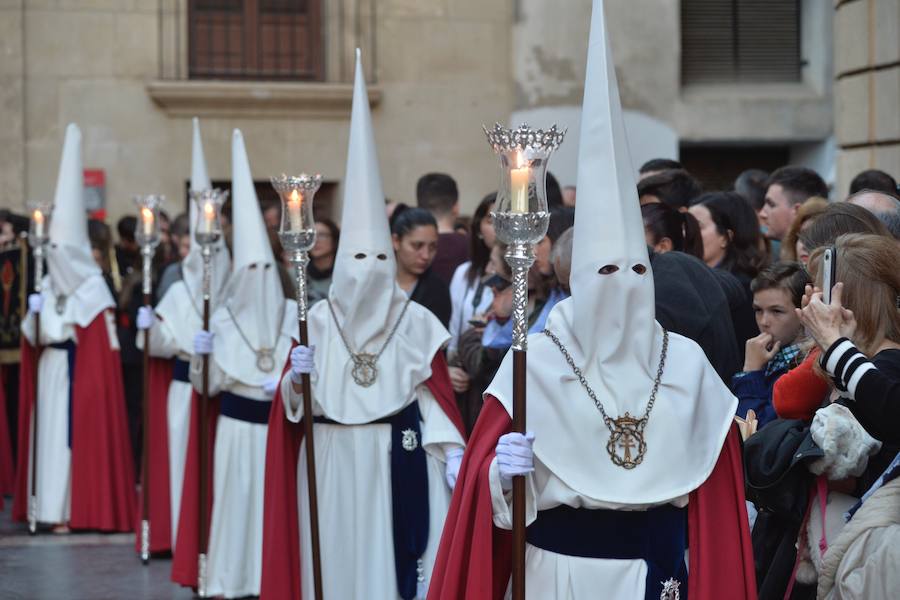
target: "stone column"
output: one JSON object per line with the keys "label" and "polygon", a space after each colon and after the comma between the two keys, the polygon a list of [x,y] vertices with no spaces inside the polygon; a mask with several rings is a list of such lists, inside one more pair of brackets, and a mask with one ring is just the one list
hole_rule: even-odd
{"label": "stone column", "polygon": [[24,209],[26,203],[25,190],[25,166],[24,141],[25,137],[24,88],[24,26],[23,3],[16,2],[0,4],[0,54],[3,58],[0,62],[0,122],[3,126],[0,130],[0,205],[16,210]]}
{"label": "stone column", "polygon": [[895,0],[839,0],[835,6],[835,129],[838,147],[836,190],[834,196],[837,200],[846,197],[851,179],[859,172],[868,169],[881,169],[896,177],[900,176],[900,73],[900,4]]}

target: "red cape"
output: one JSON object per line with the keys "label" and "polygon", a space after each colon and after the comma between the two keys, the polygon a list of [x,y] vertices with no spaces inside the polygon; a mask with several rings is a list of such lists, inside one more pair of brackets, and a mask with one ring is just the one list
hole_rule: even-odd
{"label": "red cape", "polygon": [[[302,425],[290,422],[286,418],[279,388],[270,415],[267,443],[263,535],[263,559],[260,600],[301,600],[300,577],[299,524],[297,490],[297,463],[303,435]],[[449,418],[465,438],[465,430],[452,388],[445,357],[442,352],[437,352],[432,363],[432,376],[425,383]],[[320,535],[327,536],[327,532],[320,530]],[[289,364],[282,372],[287,373]]]}
{"label": "red cape", "polygon": [[12,445],[7,417],[7,401],[5,391],[5,385],[3,374],[4,369],[0,367],[0,511],[4,506],[3,495],[12,494],[14,489],[15,474],[15,470],[12,452]]}
{"label": "red cape", "polygon": [[[101,312],[86,328],[76,327],[77,346],[72,384],[71,505],[69,526],[73,529],[85,529],[123,532],[132,530],[134,525],[135,481],[127,422],[119,353],[110,346],[105,312]],[[21,521],[27,521],[29,444],[32,408],[34,400],[33,375],[36,364],[35,351],[23,336],[20,372],[19,425],[16,488],[12,518]]]}
{"label": "red cape", "polygon": [[[198,428],[200,395],[194,392],[191,399],[191,411],[188,442],[185,463],[177,538],[173,550],[171,580],[188,587],[197,588],[199,543],[199,432]],[[209,525],[213,501],[214,455],[216,428],[218,413],[218,400],[210,397],[207,412],[207,425],[208,429],[207,444],[208,467],[207,478],[207,532]]]}
{"label": "red cape", "polygon": [[[171,511],[167,411],[168,391],[172,381],[173,361],[169,359],[151,358],[149,364],[149,423],[145,425],[144,434],[150,436],[148,445],[149,459],[149,474],[142,473],[142,481],[148,481],[150,496],[148,518],[150,526],[150,553],[170,551],[171,547]],[[135,549],[139,554],[141,541],[140,536],[143,505],[143,493],[137,496]]]}
{"label": "red cape", "polygon": [[[501,404],[492,397],[487,397],[465,454],[447,518],[429,589],[428,600],[498,600],[503,598],[509,582],[511,565],[511,532],[494,528],[488,474],[498,437],[511,430],[511,419]],[[756,600],[754,566],[745,504],[740,444],[736,430],[732,430],[726,440],[714,471],[705,483],[689,495],[689,570],[688,597],[692,600]]]}

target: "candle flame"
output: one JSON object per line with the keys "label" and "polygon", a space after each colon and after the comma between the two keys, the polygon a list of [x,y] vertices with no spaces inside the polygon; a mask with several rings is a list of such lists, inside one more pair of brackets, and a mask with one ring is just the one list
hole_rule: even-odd
{"label": "candle flame", "polygon": [[214,214],[214,208],[211,202],[208,202],[204,204],[204,212],[207,217],[207,218],[211,218]]}
{"label": "candle flame", "polygon": [[141,210],[141,214],[143,221],[152,223],[154,219],[153,211],[146,207],[142,207]]}
{"label": "candle flame", "polygon": [[290,202],[298,204],[302,202],[302,197],[296,189],[294,189],[291,193],[290,198]]}
{"label": "candle flame", "polygon": [[517,150],[516,153],[516,168],[520,169],[526,167],[527,165],[526,161],[521,151]]}
{"label": "candle flame", "polygon": [[33,220],[37,223],[43,223],[44,221],[44,216],[40,209],[35,209],[33,213]]}

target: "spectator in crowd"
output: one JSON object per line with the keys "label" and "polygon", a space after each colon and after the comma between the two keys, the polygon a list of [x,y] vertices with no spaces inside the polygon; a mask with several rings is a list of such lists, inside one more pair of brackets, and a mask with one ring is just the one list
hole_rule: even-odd
{"label": "spectator in crowd", "polygon": [[799,234],[798,238],[810,255],[818,248],[832,245],[839,236],[848,233],[863,233],[881,235],[890,237],[890,233],[880,220],[868,210],[847,202],[837,202],[828,205],[824,212],[811,221],[813,222]]}
{"label": "spectator in crowd", "polygon": [[470,260],[459,266],[454,273],[450,286],[450,292],[452,307],[452,315],[449,328],[451,336],[448,348],[452,356],[458,346],[460,336],[470,327],[470,320],[485,313],[492,301],[492,292],[484,283],[487,268],[496,238],[491,214],[496,198],[496,193],[491,193],[484,197],[474,212],[470,230]]}
{"label": "spectator in crowd", "polygon": [[816,196],[828,198],[828,188],[823,179],[814,171],[806,167],[792,166],[785,166],[772,173],[767,182],[765,204],[759,214],[763,224],[766,228],[766,236],[771,239],[781,241],[787,234],[801,204],[811,197]]}
{"label": "spectator in crowd", "polygon": [[655,203],[662,202],[677,210],[686,211],[688,207],[703,192],[702,187],[698,181],[686,171],[682,169],[670,169],[642,178],[638,184],[638,196],[641,204]]}
{"label": "spectator in crowd", "polygon": [[117,223],[117,230],[119,241],[115,249],[116,257],[116,261],[123,279],[136,268],[140,269],[140,249],[135,240],[135,231],[137,224],[137,218],[132,215],[128,215],[121,218]]}
{"label": "spectator in crowd", "polygon": [[746,342],[744,365],[742,370],[733,377],[731,388],[738,399],[737,416],[744,418],[751,409],[756,413],[760,429],[776,417],[772,402],[772,390],[778,379],[802,360],[802,353],[799,342],[802,336],[802,327],[795,309],[799,309],[809,277],[804,267],[797,262],[787,263],[777,263],[761,271],[751,284],[753,295],[753,307],[760,334]]}
{"label": "spectator in crowd", "polygon": [[279,199],[268,196],[263,196],[260,200],[260,205],[266,227],[270,230],[276,231],[280,228],[281,210],[281,203]]}
{"label": "spectator in crowd", "polygon": [[339,226],[330,219],[324,218],[316,221],[316,242],[309,254],[310,260],[307,269],[307,289],[310,306],[317,301],[327,298],[331,283],[333,271],[340,234]]}
{"label": "spectator in crowd", "polygon": [[437,223],[438,239],[437,253],[434,258],[432,267],[435,275],[448,286],[457,267],[468,260],[469,241],[467,235],[461,235],[454,230],[455,220],[459,213],[459,196],[456,182],[450,175],[439,173],[428,173],[418,180],[416,188],[417,207],[430,211]]}
{"label": "spectator in crowd", "polygon": [[710,192],[699,197],[690,209],[690,213],[696,218],[700,228],[704,251],[703,260],[711,267],[722,268],[731,272],[746,283],[748,290],[750,281],[756,276],[765,261],[759,242],[760,236],[755,214],[749,204],[740,196],[733,192]]}
{"label": "spectator in crowd", "polygon": [[766,186],[769,176],[768,172],[758,169],[747,169],[739,174],[734,183],[734,191],[745,199],[751,206],[758,215],[765,203]]}
{"label": "spectator in crowd", "polygon": [[111,229],[106,223],[95,219],[88,219],[88,234],[91,246],[92,254],[95,261],[100,268],[104,279],[114,299],[117,297],[117,292],[113,277],[111,257],[113,244]]}
{"label": "spectator in crowd", "polygon": [[883,171],[875,169],[870,169],[857,174],[851,182],[849,189],[849,194],[852,195],[865,190],[880,192],[897,197],[900,192],[898,188],[896,180],[890,175]]}
{"label": "spectator in crowd", "polygon": [[895,239],[900,239],[900,201],[895,196],[885,193],[866,189],[855,193],[847,198],[848,203],[863,207],[873,213],[888,229]]}
{"label": "spectator in crowd", "polygon": [[28,217],[18,215],[7,209],[0,209],[0,248],[15,243],[18,235],[29,230],[30,221]]}
{"label": "spectator in crowd", "polygon": [[[699,197],[690,210],[699,222],[704,249],[704,263],[712,267],[729,301],[739,353],[743,362],[746,341],[759,334],[752,308],[752,295],[750,283],[765,263],[766,257],[760,249],[759,241],[761,236],[753,210],[743,198],[732,192],[712,192]],[[728,273],[733,277],[724,277],[721,273]]]}
{"label": "spectator in crowd", "polygon": [[741,363],[741,359],[732,318],[732,306],[724,288],[729,287],[737,297],[736,307],[750,313],[749,301],[744,300],[744,293],[738,280],[728,272],[711,269],[702,262],[703,249],[698,224],[691,213],[677,211],[664,204],[645,204],[641,207],[647,244],[650,248],[650,258],[655,288],[656,318],[664,328],[692,339],[700,345],[723,382],[728,382]]}
{"label": "spectator in crowd", "polygon": [[571,295],[570,283],[571,267],[571,262],[574,234],[574,227],[569,227],[558,237],[553,245],[551,256],[551,260],[559,288],[567,295]]}
{"label": "spectator in crowd", "polygon": [[649,160],[642,165],[639,170],[639,180],[655,175],[664,171],[673,169],[682,170],[685,168],[677,161],[664,158],[657,158]]}
{"label": "spectator in crowd", "polygon": [[165,267],[159,281],[156,292],[156,298],[162,298],[171,285],[182,278],[181,271],[181,262],[190,250],[191,245],[189,215],[186,213],[181,213],[173,220],[170,230],[173,246],[176,251],[174,258],[175,260]]}
{"label": "spectator in crowd", "polygon": [[555,176],[551,172],[547,172],[546,179],[546,197],[548,206],[548,210],[552,211],[556,209],[565,207],[561,188]]}
{"label": "spectator in crowd", "polygon": [[550,218],[547,232],[543,239],[535,245],[535,262],[529,274],[529,278],[535,278],[539,281],[541,286],[547,289],[549,293],[557,292],[558,281],[556,279],[551,257],[552,249],[556,241],[563,232],[574,225],[574,209],[560,206],[550,211]]}
{"label": "spectator in crowd", "polygon": [[563,205],[567,207],[574,208],[576,203],[576,186],[572,185],[568,185],[563,187],[562,191]]}
{"label": "spectator in crowd", "polygon": [[680,212],[663,203],[642,204],[641,209],[644,225],[647,245],[656,253],[661,254],[672,251],[682,252],[703,259],[703,241],[701,237],[699,224],[694,216],[689,212]]}
{"label": "spectator in crowd", "polygon": [[825,212],[829,204],[826,199],[819,197],[811,197],[800,206],[787,234],[782,241],[780,255],[782,260],[790,262],[799,262],[805,266],[808,262],[809,253],[799,236],[808,229],[816,218]]}
{"label": "spectator in crowd", "polygon": [[428,308],[441,322],[446,328],[449,324],[451,312],[449,288],[431,269],[438,247],[438,224],[430,212],[421,208],[409,208],[399,213],[395,212],[391,230],[397,266],[397,282],[412,300]]}
{"label": "spectator in crowd", "polygon": [[797,311],[803,324],[822,352],[820,363],[833,381],[853,414],[872,436],[883,442],[900,446],[900,404],[896,400],[900,395],[900,311],[897,306],[900,289],[900,249],[890,237],[882,235],[849,234],[838,237],[834,244],[836,252],[836,284],[830,304],[824,304],[820,290],[823,279],[821,264],[824,248],[818,249],[811,258],[810,267],[815,276],[817,289],[808,288],[803,309]]}
{"label": "spectator in crowd", "polygon": [[[833,380],[841,395],[839,402],[847,406],[869,433],[884,443],[881,452],[869,461],[868,473],[877,472],[872,463],[885,456],[894,458],[872,484],[869,476],[857,490],[860,499],[848,512],[849,522],[838,535],[828,540],[829,546],[818,572],[817,598],[828,600],[892,597],[900,582],[895,571],[887,567],[900,561],[900,516],[896,509],[900,500],[900,427],[900,411],[896,402],[900,389],[900,306],[898,299],[900,280],[896,266],[900,258],[897,245],[883,236],[853,234],[840,236],[835,242],[838,281],[830,304],[824,304],[819,289],[808,288],[800,318],[823,352],[819,364]],[[819,249],[813,257],[813,268],[819,270],[823,251]]]}

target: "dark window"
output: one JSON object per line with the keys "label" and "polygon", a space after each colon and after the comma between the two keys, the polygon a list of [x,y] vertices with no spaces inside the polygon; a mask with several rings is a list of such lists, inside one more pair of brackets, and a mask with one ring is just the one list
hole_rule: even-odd
{"label": "dark window", "polygon": [[323,80],[322,40],[320,18],[320,0],[189,0],[189,72],[191,78],[280,80]]}
{"label": "dark window", "polygon": [[790,151],[787,146],[779,145],[748,146],[706,145],[681,145],[678,161],[694,176],[699,180],[706,191],[733,189],[734,181],[740,173],[747,169],[753,168],[771,172],[780,167],[790,163]]}
{"label": "dark window", "polygon": [[727,82],[795,82],[800,80],[802,63],[800,53],[800,0],[681,0],[681,32],[682,50],[681,75],[683,84]]}

